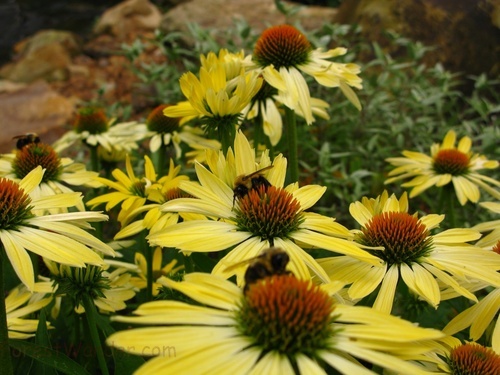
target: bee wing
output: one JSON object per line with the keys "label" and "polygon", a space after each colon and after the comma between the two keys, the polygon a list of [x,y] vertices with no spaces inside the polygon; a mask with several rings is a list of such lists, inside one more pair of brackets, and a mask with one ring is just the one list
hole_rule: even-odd
{"label": "bee wing", "polygon": [[255,257],[254,257],[243,260],[230,265],[224,269],[224,272],[230,272],[240,267],[251,263],[260,257],[260,255]]}
{"label": "bee wing", "polygon": [[243,180],[247,180],[263,172],[272,168],[273,166],[274,165],[269,165],[269,166],[262,168],[243,177]]}

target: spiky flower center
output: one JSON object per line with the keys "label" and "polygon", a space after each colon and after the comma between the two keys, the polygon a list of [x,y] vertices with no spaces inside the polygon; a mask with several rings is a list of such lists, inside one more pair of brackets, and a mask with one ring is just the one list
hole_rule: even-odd
{"label": "spiky flower center", "polygon": [[450,174],[454,176],[463,175],[467,173],[469,169],[469,163],[470,159],[468,155],[456,149],[443,149],[438,152],[434,157],[433,163],[433,167],[436,173],[441,174]]}
{"label": "spiky flower center", "polygon": [[31,209],[30,202],[31,204],[31,199],[17,183],[11,180],[4,178],[0,178],[0,230],[4,231],[14,230],[19,226],[23,224],[24,221],[32,217]]}
{"label": "spiky flower center", "polygon": [[166,134],[167,133],[172,133],[179,128],[180,118],[176,118],[170,117],[165,116],[163,112],[165,108],[169,107],[169,105],[163,104],[153,109],[150,113],[147,118],[146,123],[148,130],[158,133]]}
{"label": "spiky flower center", "polygon": [[174,199],[183,198],[193,198],[193,196],[188,193],[184,192],[184,191],[177,187],[167,190],[164,194],[165,201],[169,201]]}
{"label": "spiky flower center", "polygon": [[500,240],[492,247],[492,251],[499,255],[500,255]]}
{"label": "spiky flower center", "polygon": [[432,240],[425,225],[418,220],[416,216],[410,215],[405,212],[384,212],[373,217],[366,226],[361,229],[360,242],[365,245],[372,246],[380,246],[384,247],[384,251],[373,251],[372,253],[386,261],[389,265],[405,263],[409,265],[430,252],[432,248]]}
{"label": "spiky flower center", "polygon": [[452,350],[448,359],[448,364],[453,375],[493,375],[500,374],[500,356],[491,349],[482,346],[476,343],[468,343],[458,346]]}
{"label": "spiky flower center", "polygon": [[101,298],[105,298],[104,291],[110,288],[108,279],[102,275],[103,269],[97,266],[88,265],[84,268],[71,267],[64,265],[60,265],[60,274],[53,276],[53,280],[58,285],[57,294],[65,294],[69,296],[73,299],[75,306],[80,305],[85,295],[89,295],[92,299]]}
{"label": "spiky flower center", "polygon": [[75,130],[77,133],[81,133],[87,131],[91,134],[98,134],[106,132],[108,129],[108,121],[105,113],[103,109],[90,107],[86,107],[79,110],[76,116],[74,124]]}
{"label": "spiky flower center", "polygon": [[309,58],[312,48],[310,43],[304,35],[294,27],[289,25],[280,25],[269,28],[262,33],[256,44],[254,51],[254,56],[257,64],[263,67],[272,65],[277,69],[283,67],[287,68],[292,67],[296,67],[307,62]]}
{"label": "spiky flower center", "polygon": [[331,323],[335,319],[331,316],[335,306],[328,294],[309,281],[300,280],[291,275],[275,275],[253,283],[242,300],[241,305],[236,317],[238,328],[243,335],[250,337],[257,346],[262,347],[264,352],[273,350],[284,354],[291,355],[301,353],[313,357],[317,351],[327,349],[329,340],[334,333]]}
{"label": "spiky flower center", "polygon": [[12,163],[13,170],[17,177],[21,179],[38,166],[42,166],[45,170],[42,182],[44,182],[57,180],[62,170],[61,160],[53,148],[49,145],[41,143],[32,143],[25,146],[21,149],[17,150],[16,157]]}
{"label": "spiky flower center", "polygon": [[299,226],[304,220],[301,210],[300,204],[292,195],[281,188],[261,186],[259,188],[250,190],[246,195],[238,200],[238,205],[235,209],[236,213],[236,221],[238,229],[242,231],[247,231],[265,240],[269,240],[271,245],[274,246],[274,238],[286,238],[288,234],[297,230]]}

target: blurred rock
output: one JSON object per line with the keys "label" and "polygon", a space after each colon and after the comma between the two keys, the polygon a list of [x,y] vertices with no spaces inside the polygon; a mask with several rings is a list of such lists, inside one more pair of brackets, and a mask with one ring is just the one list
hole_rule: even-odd
{"label": "blurred rock", "polygon": [[71,63],[72,57],[78,54],[81,50],[79,38],[74,34],[66,31],[50,30],[43,30],[17,44],[14,49],[16,55],[13,61],[3,66],[0,70],[0,77],[13,81],[27,83],[32,82],[38,79],[43,79],[48,81],[63,80],[67,78],[68,74],[68,67]]}
{"label": "blurred rock", "polygon": [[155,30],[159,27],[162,17],[161,13],[157,7],[147,0],[127,0],[104,12],[94,27],[93,32],[98,35],[106,33],[110,34],[121,39],[126,39],[129,34],[137,35],[138,32]]}
{"label": "blurred rock", "polygon": [[404,36],[416,41],[420,41],[425,45],[438,47],[426,55],[425,63],[432,65],[440,61],[448,70],[476,75],[486,72],[494,77],[500,75],[500,0],[345,0],[340,7],[337,19],[339,23],[350,24],[358,24],[362,26],[364,35],[370,40],[379,42],[383,47],[389,47],[384,35],[385,30],[393,30]]}
{"label": "blurred rock", "polygon": [[15,146],[15,142],[11,139],[16,136],[31,132],[39,134],[42,140],[47,143],[52,143],[65,132],[64,127],[71,119],[74,111],[74,104],[68,99],[64,97],[52,89],[49,84],[43,81],[39,81],[29,84],[23,84],[6,81],[0,81],[0,115],[2,126],[2,130],[0,133],[0,153],[6,153],[11,151]]}
{"label": "blurred rock", "polygon": [[[188,23],[196,23],[203,29],[210,31],[216,39],[235,26],[235,20],[244,19],[255,33],[260,33],[270,26],[298,22],[307,30],[315,29],[325,23],[330,23],[334,22],[337,10],[333,8],[311,6],[301,7],[297,4],[284,2],[284,7],[298,7],[296,12],[287,17],[278,10],[274,0],[255,0],[251,1],[237,0],[194,0],[187,2],[183,2],[167,12],[163,17],[160,28],[164,33],[179,32],[188,32]],[[192,44],[194,40],[186,40],[187,43]]]}

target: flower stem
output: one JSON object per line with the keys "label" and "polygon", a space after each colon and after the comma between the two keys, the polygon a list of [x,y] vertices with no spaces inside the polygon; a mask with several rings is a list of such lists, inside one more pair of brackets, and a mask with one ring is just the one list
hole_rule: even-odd
{"label": "flower stem", "polygon": [[456,198],[453,191],[453,188],[448,188],[448,193],[446,194],[447,198],[447,211],[446,213],[449,224],[450,222],[451,228],[456,228],[457,223],[456,218],[456,209],[455,204]]}
{"label": "flower stem", "polygon": [[8,341],[8,333],[7,316],[5,300],[3,266],[5,254],[3,245],[0,240],[0,362],[2,369],[2,374],[9,375],[13,374],[13,369],[11,359],[10,349]]}
{"label": "flower stem", "polygon": [[189,273],[194,272],[194,263],[190,255],[187,255],[183,253],[184,267],[186,273]]}
{"label": "flower stem", "polygon": [[253,144],[255,151],[255,156],[257,157],[259,145],[261,138],[263,133],[264,121],[263,115],[259,112],[258,118],[255,123],[254,134],[254,144]]}
{"label": "flower stem", "polygon": [[290,179],[292,183],[298,181],[299,173],[298,155],[297,136],[296,114],[293,110],[285,106],[285,125],[287,130],[288,148],[288,159],[289,173]]}
{"label": "flower stem", "polygon": [[100,167],[99,158],[97,150],[97,146],[88,146],[90,151],[91,166],[91,170],[95,172],[100,172]]}
{"label": "flower stem", "polygon": [[156,160],[157,164],[156,166],[156,170],[158,177],[164,176],[166,173],[166,163],[167,145],[165,145],[163,139],[163,135],[162,137],[162,142],[160,147],[157,151]]}
{"label": "flower stem", "polygon": [[92,299],[88,294],[84,294],[82,301],[85,309],[85,314],[87,321],[91,337],[97,357],[100,369],[102,375],[110,375],[107,367],[103,349],[101,341],[99,337],[99,333],[97,327],[96,316],[97,312],[94,303]]}
{"label": "flower stem", "polygon": [[228,149],[234,145],[234,141],[236,134],[236,129],[234,125],[232,124],[228,124],[225,126],[219,126],[218,129],[218,136],[220,143],[221,141],[222,150],[224,154],[227,154]]}
{"label": "flower stem", "polygon": [[443,187],[440,191],[439,201],[437,213],[444,213],[446,216],[446,222],[450,224],[451,229],[456,227],[455,201],[455,196],[453,186],[449,184]]}

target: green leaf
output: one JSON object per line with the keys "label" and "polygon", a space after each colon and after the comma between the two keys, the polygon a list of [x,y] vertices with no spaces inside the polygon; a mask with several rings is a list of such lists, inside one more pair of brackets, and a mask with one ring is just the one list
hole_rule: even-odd
{"label": "green leaf", "polygon": [[74,361],[63,354],[59,352],[46,347],[40,346],[36,344],[25,341],[9,339],[9,345],[25,355],[51,367],[65,374],[72,375],[90,375],[90,373],[84,368]]}
{"label": "green leaf", "polygon": [[[51,349],[51,345],[49,337],[48,332],[46,321],[46,315],[45,310],[42,310],[40,314],[37,329],[35,340],[35,343],[41,347]],[[33,365],[33,369],[36,374],[45,375],[57,375],[56,371],[53,367],[43,363],[39,361],[35,361]]]}
{"label": "green leaf", "polygon": [[113,348],[112,352],[115,366],[115,374],[124,375],[132,374],[132,373],[146,361],[141,357],[124,352],[120,350],[114,350]]}

